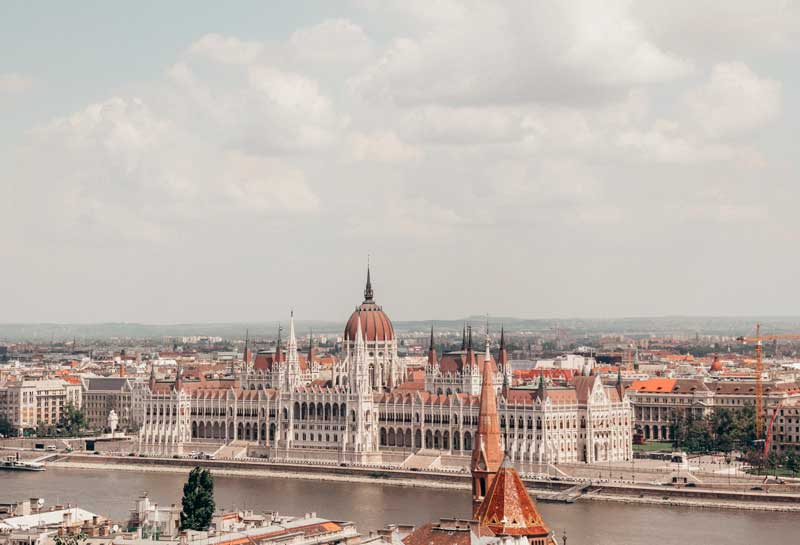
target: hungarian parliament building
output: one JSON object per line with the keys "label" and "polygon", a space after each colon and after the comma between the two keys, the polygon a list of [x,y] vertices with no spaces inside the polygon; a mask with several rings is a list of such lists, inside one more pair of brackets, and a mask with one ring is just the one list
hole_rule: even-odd
{"label": "hungarian parliament building", "polygon": [[136,384],[131,396],[132,417],[139,422],[138,451],[149,455],[180,455],[192,450],[214,450],[272,459],[367,464],[403,464],[415,456],[443,466],[468,467],[478,426],[480,395],[486,361],[493,371],[503,450],[510,459],[521,467],[553,463],[631,461],[633,409],[619,384],[604,385],[599,376],[575,376],[567,386],[547,385],[543,375],[537,387],[515,387],[503,334],[494,354],[488,333],[483,343],[465,331],[461,349],[438,356],[431,336],[424,381],[412,376],[397,351],[397,341],[391,320],[375,301],[368,270],[363,302],[353,311],[344,328],[343,354],[331,366],[321,367],[312,346],[305,354],[299,351],[292,315],[285,345],[279,335],[275,351],[253,354],[246,344],[242,366],[235,381],[188,381],[180,369],[173,380],[158,380],[153,369],[149,381]]}

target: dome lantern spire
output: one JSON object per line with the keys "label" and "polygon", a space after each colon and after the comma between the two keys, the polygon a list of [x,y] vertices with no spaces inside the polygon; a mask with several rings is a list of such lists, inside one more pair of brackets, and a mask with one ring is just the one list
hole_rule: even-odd
{"label": "dome lantern spire", "polygon": [[365,302],[372,302],[374,298],[373,288],[372,288],[370,272],[369,259],[368,260],[367,273],[366,286],[364,292],[364,298]]}

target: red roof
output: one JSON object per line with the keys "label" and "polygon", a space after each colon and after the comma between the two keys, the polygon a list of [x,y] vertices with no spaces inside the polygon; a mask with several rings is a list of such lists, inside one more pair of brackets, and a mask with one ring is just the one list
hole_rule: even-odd
{"label": "red roof", "polygon": [[475,516],[479,523],[492,531],[497,536],[525,536],[529,538],[546,538],[550,535],[550,531],[527,491],[516,470],[507,457],[499,469],[488,491]]}
{"label": "red roof", "polygon": [[352,313],[345,328],[344,335],[347,340],[355,340],[358,329],[358,320],[360,319],[362,332],[365,341],[369,342],[380,341],[388,341],[394,339],[394,332],[392,324],[387,315],[383,312],[382,308],[373,302],[369,302],[365,301]]}

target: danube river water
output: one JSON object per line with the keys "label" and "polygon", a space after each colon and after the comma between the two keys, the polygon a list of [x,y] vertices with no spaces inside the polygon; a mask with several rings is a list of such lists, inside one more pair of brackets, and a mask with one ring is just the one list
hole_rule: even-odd
{"label": "danube river water", "polygon": [[[787,544],[800,542],[800,513],[786,513],[661,507],[590,501],[570,505],[540,504],[540,509],[547,523],[561,536],[566,528],[569,545],[720,545]],[[375,530],[393,522],[418,524],[441,517],[468,517],[471,501],[467,491],[414,488],[373,484],[249,477],[216,476],[215,480],[217,507],[262,510],[278,510],[291,515],[314,511],[327,518],[355,521],[361,531]],[[159,504],[179,503],[185,474],[62,469],[50,468],[44,473],[0,472],[0,502],[30,497],[44,497],[48,505],[71,503],[114,519],[126,519],[135,497],[145,491]]]}

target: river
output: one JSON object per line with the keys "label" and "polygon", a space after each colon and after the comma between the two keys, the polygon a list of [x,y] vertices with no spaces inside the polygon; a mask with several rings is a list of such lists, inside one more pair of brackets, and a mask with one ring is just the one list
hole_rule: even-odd
{"label": "river", "polygon": [[[539,504],[545,520],[559,537],[566,528],[569,545],[738,545],[798,543],[800,532],[800,514],[788,513],[681,508],[584,501],[572,505]],[[467,517],[471,508],[468,491],[441,490],[359,483],[224,476],[216,476],[215,495],[218,507],[278,511],[288,514],[301,514],[313,511],[326,518],[355,521],[362,532],[380,528],[391,522],[418,524],[442,517]],[[50,468],[44,473],[0,472],[0,503],[30,497],[44,497],[48,505],[72,503],[112,519],[126,519],[134,499],[145,490],[159,504],[179,503],[185,476],[181,474],[63,469]]]}

